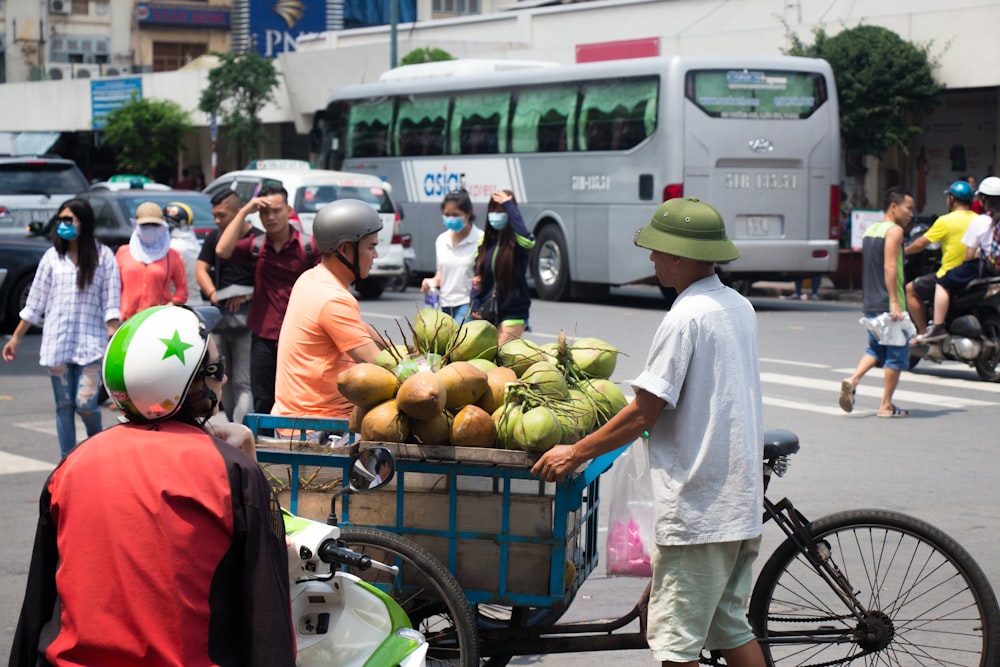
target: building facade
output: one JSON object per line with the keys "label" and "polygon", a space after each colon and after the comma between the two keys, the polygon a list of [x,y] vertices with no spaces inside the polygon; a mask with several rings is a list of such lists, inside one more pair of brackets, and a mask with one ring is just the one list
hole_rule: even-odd
{"label": "building facade", "polygon": [[[994,172],[997,164],[1000,69],[990,66],[994,27],[1000,24],[1000,4],[995,0],[954,0],[946,6],[932,0],[884,0],[873,4],[842,0],[818,4],[801,0],[745,0],[736,4],[706,0],[598,0],[576,3],[531,0],[410,0],[403,9],[418,19],[391,28],[385,25],[298,35],[293,48],[274,50],[282,81],[275,103],[262,112],[272,139],[260,148],[261,157],[306,158],[314,113],[324,107],[331,91],[346,84],[373,81],[390,66],[391,39],[401,57],[415,48],[439,48],[462,58],[541,60],[570,63],[589,57],[715,53],[777,54],[790,45],[790,33],[810,43],[814,29],[824,28],[829,35],[860,24],[885,26],[910,42],[929,45],[939,82],[946,86],[942,101],[908,149],[884,156],[867,190],[875,193],[887,184],[901,183],[914,188],[922,177],[930,193],[937,184],[970,173],[981,177]],[[260,17],[283,21],[290,31],[311,12],[323,12],[326,27],[339,20],[353,26],[366,10],[384,21],[389,0],[362,2],[331,0],[317,7],[304,0],[238,0],[230,6],[214,2],[134,3],[129,0],[43,0],[40,13],[38,0],[0,0],[5,30],[4,54],[8,83],[0,87],[0,100],[30,100],[30,104],[0,104],[0,132],[46,131],[63,133],[58,149],[74,158],[95,178],[105,166],[88,164],[86,155],[99,140],[93,127],[94,78],[117,68],[120,77],[139,77],[143,96],[170,99],[189,111],[197,128],[179,161],[197,165],[210,174],[209,119],[196,108],[208,78],[199,53],[257,46],[270,38],[254,25]],[[51,16],[54,3],[68,3],[70,14]],[[220,171],[242,166],[229,163],[223,150],[219,155]],[[64,69],[61,81],[43,73],[56,67]],[[283,33],[272,40],[287,47],[290,38]],[[81,79],[80,69],[89,67],[90,80]]]}

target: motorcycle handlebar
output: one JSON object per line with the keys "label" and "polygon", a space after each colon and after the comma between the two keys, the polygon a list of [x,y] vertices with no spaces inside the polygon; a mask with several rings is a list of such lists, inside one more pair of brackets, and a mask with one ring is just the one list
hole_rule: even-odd
{"label": "motorcycle handlebar", "polygon": [[326,563],[335,563],[344,565],[364,571],[372,567],[372,561],[369,556],[357,553],[344,546],[338,545],[336,541],[332,540],[328,540],[320,546],[318,554],[321,560]]}

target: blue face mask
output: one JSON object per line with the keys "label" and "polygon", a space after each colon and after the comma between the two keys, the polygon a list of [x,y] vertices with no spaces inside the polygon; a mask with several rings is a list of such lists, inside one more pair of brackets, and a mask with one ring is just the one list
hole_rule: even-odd
{"label": "blue face mask", "polygon": [[506,212],[491,212],[487,214],[489,225],[496,230],[501,230],[507,225],[508,217]]}
{"label": "blue face mask", "polygon": [[69,241],[75,239],[78,235],[78,231],[76,225],[71,222],[59,222],[57,229],[57,235],[62,239]]}
{"label": "blue face mask", "polygon": [[443,216],[443,222],[445,227],[449,230],[453,232],[461,231],[465,223],[464,218],[460,217],[455,217]]}

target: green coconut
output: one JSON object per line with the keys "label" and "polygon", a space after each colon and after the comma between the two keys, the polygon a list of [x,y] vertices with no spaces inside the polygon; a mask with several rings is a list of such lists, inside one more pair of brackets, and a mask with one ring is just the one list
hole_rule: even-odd
{"label": "green coconut", "polygon": [[628,401],[619,387],[610,380],[602,378],[594,378],[582,382],[578,385],[594,403],[597,409],[597,424],[602,425],[626,406]]}
{"label": "green coconut", "polygon": [[360,363],[352,366],[338,375],[337,382],[338,391],[351,403],[366,409],[393,398],[399,385],[398,380],[393,372],[373,363]]}
{"label": "green coconut", "polygon": [[508,341],[498,349],[497,360],[499,365],[511,368],[520,377],[529,366],[540,361],[552,361],[551,357],[541,349],[538,345],[527,340],[518,338]]}
{"label": "green coconut", "polygon": [[569,350],[571,358],[580,371],[589,377],[598,378],[609,378],[614,371],[619,353],[618,349],[606,342],[596,338],[583,338],[574,342]]}
{"label": "green coconut", "polygon": [[497,436],[497,446],[506,449],[522,449],[515,441],[514,434],[520,423],[523,413],[520,405],[516,404],[507,404],[497,409],[493,414],[494,423],[496,424]]}
{"label": "green coconut", "polygon": [[554,364],[548,361],[540,361],[532,364],[520,375],[520,382],[534,387],[539,395],[555,399],[562,399],[568,397],[568,386],[564,375]]}
{"label": "green coconut", "polygon": [[513,437],[518,446],[525,451],[537,453],[546,451],[559,443],[562,435],[562,428],[554,412],[545,406],[538,406],[525,412],[514,431]]}
{"label": "green coconut", "polygon": [[478,358],[468,360],[467,362],[487,373],[498,367],[493,361]]}
{"label": "green coconut", "polygon": [[452,362],[457,361],[470,361],[474,359],[481,359],[492,361],[496,358],[498,339],[497,327],[486,320],[470,320],[460,327],[455,337],[455,344],[449,353],[449,358]]}
{"label": "green coconut", "polygon": [[557,402],[550,405],[552,411],[560,425],[561,430],[560,443],[573,444],[579,440],[584,434],[574,414],[566,402]]}
{"label": "green coconut", "polygon": [[454,319],[450,316],[434,308],[422,308],[417,314],[413,323],[413,331],[418,348],[422,351],[443,355],[447,351],[456,332],[457,326]]}
{"label": "green coconut", "polygon": [[569,389],[569,395],[567,399],[564,403],[565,411],[573,418],[582,434],[586,434],[593,430],[596,424],[598,416],[596,406],[586,393],[580,389],[574,387]]}
{"label": "green coconut", "polygon": [[394,372],[400,360],[406,358],[409,353],[407,345],[397,344],[382,350],[381,349],[372,362],[377,365]]}

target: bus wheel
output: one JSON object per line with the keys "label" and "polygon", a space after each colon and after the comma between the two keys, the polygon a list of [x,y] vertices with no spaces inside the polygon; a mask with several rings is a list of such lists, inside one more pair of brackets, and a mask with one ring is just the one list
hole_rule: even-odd
{"label": "bus wheel", "polygon": [[569,297],[570,285],[568,254],[565,240],[562,233],[556,225],[549,225],[542,228],[537,234],[531,261],[531,272],[537,293],[541,299],[552,301],[564,300]]}

